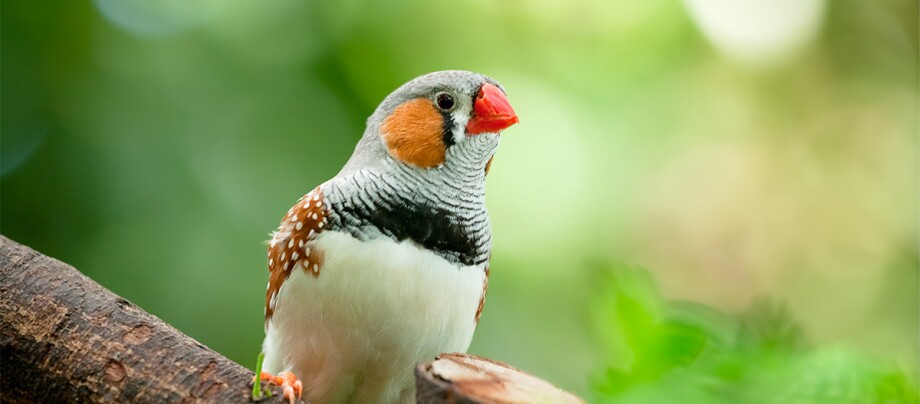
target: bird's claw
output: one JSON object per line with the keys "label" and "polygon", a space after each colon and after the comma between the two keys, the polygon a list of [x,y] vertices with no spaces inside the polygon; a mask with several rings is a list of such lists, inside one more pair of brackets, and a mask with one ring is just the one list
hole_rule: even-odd
{"label": "bird's claw", "polygon": [[302,396],[302,383],[292,372],[283,372],[276,376],[273,375],[267,372],[260,372],[260,380],[274,384],[282,388],[283,396],[292,404]]}

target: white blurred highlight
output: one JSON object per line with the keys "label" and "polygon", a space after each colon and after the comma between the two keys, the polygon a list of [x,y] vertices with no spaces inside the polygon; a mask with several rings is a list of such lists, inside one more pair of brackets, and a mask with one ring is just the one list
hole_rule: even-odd
{"label": "white blurred highlight", "polygon": [[819,31],[825,10],[825,0],[684,0],[688,12],[705,37],[726,57],[741,63],[761,67],[773,67],[788,61],[801,49],[810,43]]}
{"label": "white blurred highlight", "polygon": [[195,26],[210,18],[215,8],[216,2],[207,0],[189,2],[182,0],[148,1],[142,0],[93,0],[96,7],[107,20],[122,29],[143,37],[162,37],[182,32]]}

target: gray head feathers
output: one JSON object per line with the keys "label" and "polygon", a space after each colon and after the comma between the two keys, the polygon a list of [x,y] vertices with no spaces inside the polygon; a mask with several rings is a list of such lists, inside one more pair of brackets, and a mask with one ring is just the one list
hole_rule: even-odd
{"label": "gray head feathers", "polygon": [[399,106],[407,101],[419,98],[430,98],[439,92],[448,91],[463,96],[458,110],[466,111],[466,117],[461,114],[457,115],[458,124],[465,124],[472,109],[472,102],[483,83],[491,83],[504,90],[498,82],[487,76],[472,72],[459,70],[447,70],[429,73],[416,78],[406,83],[387,96],[368,119],[366,129],[349,160],[337,176],[341,176],[359,169],[376,166],[387,157],[388,151],[381,138],[381,126],[386,118]]}

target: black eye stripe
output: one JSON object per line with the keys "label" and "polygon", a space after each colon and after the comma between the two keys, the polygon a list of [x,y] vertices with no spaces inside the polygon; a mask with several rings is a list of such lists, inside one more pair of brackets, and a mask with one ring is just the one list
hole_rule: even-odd
{"label": "black eye stripe", "polygon": [[441,111],[443,125],[442,129],[443,133],[443,140],[446,146],[452,146],[455,142],[453,136],[453,130],[455,126],[455,122],[451,113],[446,111]]}
{"label": "black eye stripe", "polygon": [[443,126],[442,127],[442,136],[444,144],[449,147],[455,144],[453,133],[456,126],[452,112],[455,109],[456,105],[453,95],[446,91],[442,91],[435,94],[434,98],[434,102],[438,109],[442,117]]}

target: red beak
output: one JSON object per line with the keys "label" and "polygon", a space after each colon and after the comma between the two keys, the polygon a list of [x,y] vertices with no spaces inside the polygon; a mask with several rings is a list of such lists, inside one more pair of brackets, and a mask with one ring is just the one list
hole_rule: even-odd
{"label": "red beak", "polygon": [[496,133],[518,122],[518,118],[501,89],[494,85],[489,83],[483,83],[473,105],[474,112],[472,117],[468,122],[466,128],[467,135],[475,135],[483,133]]}

